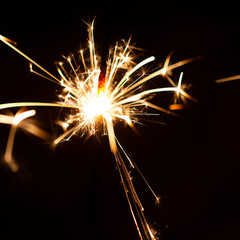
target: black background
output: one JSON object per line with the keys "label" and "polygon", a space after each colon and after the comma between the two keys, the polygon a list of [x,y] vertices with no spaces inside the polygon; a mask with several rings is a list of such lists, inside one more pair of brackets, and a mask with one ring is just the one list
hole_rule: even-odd
{"label": "black background", "polygon": [[[182,112],[184,120],[161,114],[158,119],[167,125],[162,125],[145,122],[145,126],[137,126],[141,134],[137,135],[120,124],[116,127],[118,136],[130,155],[135,161],[153,188],[161,197],[160,207],[156,207],[154,199],[136,172],[132,172],[134,183],[146,210],[146,215],[151,225],[161,234],[160,239],[168,240],[181,239],[240,239],[239,176],[240,110],[239,92],[240,80],[217,85],[213,80],[240,74],[240,61],[239,9],[230,2],[203,2],[199,3],[142,1],[138,3],[126,1],[108,2],[73,2],[69,1],[54,3],[47,3],[9,4],[1,7],[0,22],[0,34],[18,42],[18,47],[57,77],[54,62],[62,59],[61,55],[76,52],[87,40],[86,27],[81,18],[89,22],[96,16],[95,33],[96,45],[100,52],[107,40],[112,44],[121,39],[128,39],[132,34],[132,41],[136,46],[145,49],[140,54],[139,60],[152,55],[156,56],[155,67],[163,63],[167,55],[174,49],[173,62],[201,55],[202,59],[174,71],[176,81],[182,70],[184,74],[183,82],[189,85],[188,92],[199,100],[197,104],[191,103],[189,109]],[[86,142],[78,137],[54,147],[22,132],[18,131],[14,148],[14,157],[22,169],[14,175],[2,162],[0,170],[0,239],[139,239],[129,210],[115,165],[114,159],[109,150],[107,139],[99,134],[100,140],[93,138]],[[28,62],[1,42],[0,44],[0,59],[1,103],[21,101],[56,101],[57,88],[54,84],[29,73]],[[39,108],[36,118],[45,123],[45,128],[51,130],[51,121],[58,115],[57,111],[47,108]],[[0,152],[4,153],[10,126],[1,125]],[[167,106],[172,99],[170,94],[156,100],[161,100],[160,106]]]}

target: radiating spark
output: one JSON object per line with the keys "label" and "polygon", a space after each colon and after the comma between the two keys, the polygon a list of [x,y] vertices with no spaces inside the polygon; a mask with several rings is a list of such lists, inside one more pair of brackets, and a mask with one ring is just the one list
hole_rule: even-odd
{"label": "radiating spark", "polygon": [[17,125],[22,121],[27,118],[35,115],[36,113],[36,111],[34,110],[28,110],[30,111],[26,111],[22,113],[18,114],[17,113],[13,119],[12,118],[12,122],[15,126]]}
{"label": "radiating spark", "polygon": [[12,124],[13,116],[11,116],[0,114],[0,123],[7,124]]}
{"label": "radiating spark", "polygon": [[[22,56],[30,62],[30,71],[38,75],[59,85],[63,88],[62,92],[57,103],[33,102],[26,102],[8,103],[0,104],[0,110],[5,109],[23,107],[53,107],[62,109],[67,108],[71,109],[71,113],[62,121],[57,121],[62,127],[64,132],[54,140],[54,144],[67,140],[73,135],[80,132],[85,133],[88,137],[94,134],[100,129],[99,125],[103,125],[103,130],[108,136],[110,149],[115,158],[117,167],[134,222],[138,231],[140,239],[147,239],[152,240],[156,239],[152,231],[149,226],[144,214],[144,208],[134,187],[128,166],[125,162],[127,160],[131,167],[137,171],[153,195],[157,204],[161,200],[155,193],[148,182],[132,159],[128,155],[119,141],[115,133],[115,122],[120,121],[126,122],[133,130],[137,132],[134,123],[139,122],[137,116],[151,115],[146,112],[146,108],[152,108],[156,110],[177,116],[179,115],[169,110],[172,110],[182,109],[187,99],[195,102],[197,101],[182,89],[183,72],[176,84],[170,76],[173,70],[194,60],[194,58],[187,59],[173,64],[170,63],[172,53],[169,54],[162,68],[158,69],[150,74],[143,73],[139,75],[139,70],[151,62],[155,60],[154,56],[149,57],[136,64],[134,63],[132,53],[133,48],[130,45],[130,38],[127,42],[119,43],[110,51],[106,63],[99,62],[100,57],[96,54],[93,30],[94,26],[94,21],[88,27],[88,53],[80,49],[79,64],[72,55],[65,58],[66,63],[60,62],[57,67],[59,78],[56,77],[25,54],[14,46],[15,42],[5,37],[0,35],[0,40]],[[12,151],[16,128],[23,120],[35,114],[35,110],[31,110],[13,116],[0,115],[0,123],[11,124],[11,129],[5,157],[13,171],[17,171],[18,168],[12,160]],[[172,104],[168,110],[149,102],[149,96],[163,92],[171,92],[176,95],[176,101]],[[146,83],[158,77],[161,79],[167,79],[170,86],[151,88],[146,88]],[[39,73],[33,70],[33,65],[43,71],[43,73]],[[33,134],[38,134],[41,132],[31,128]],[[105,66],[101,68],[100,63]]]}
{"label": "radiating spark", "polygon": [[215,82],[220,83],[229,81],[238,80],[240,79],[240,75],[236,75],[234,76],[228,77],[215,80]]}
{"label": "radiating spark", "polygon": [[21,55],[33,64],[37,66],[40,69],[47,74],[52,77],[51,81],[55,82],[55,83],[60,81],[55,77],[55,76],[50,73],[44,68],[42,67],[37,63],[25,54],[22,52],[17,48],[10,43],[16,43],[11,40],[1,35],[0,36],[0,40],[2,41],[11,48],[15,51]]}
{"label": "radiating spark", "polygon": [[[14,144],[15,136],[17,128],[17,125],[25,119],[35,115],[37,111],[33,110],[29,110],[21,113],[17,113],[14,117],[2,116],[0,119],[1,123],[3,119],[3,123],[7,123],[12,125],[10,131],[6,149],[5,153],[4,158],[5,161],[13,172],[17,172],[19,168],[12,156],[12,153]],[[9,121],[10,119],[11,117],[11,121]],[[8,120],[8,121],[5,120],[9,119]]]}
{"label": "radiating spark", "polygon": [[182,110],[186,108],[187,107],[183,104],[171,104],[169,107],[170,110]]}

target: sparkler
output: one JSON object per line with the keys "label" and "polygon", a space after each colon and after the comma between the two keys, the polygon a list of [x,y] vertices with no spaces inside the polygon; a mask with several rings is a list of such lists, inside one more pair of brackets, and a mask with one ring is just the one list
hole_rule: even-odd
{"label": "sparkler", "polygon": [[[181,73],[177,84],[170,77],[173,69],[193,61],[193,58],[184,60],[174,64],[170,64],[171,53],[167,58],[163,67],[149,74],[144,73],[141,68],[155,60],[154,56],[149,57],[135,65],[132,52],[134,48],[130,45],[130,41],[119,43],[109,50],[109,54],[106,62],[101,63],[101,58],[96,54],[93,31],[93,23],[88,25],[88,52],[81,50],[77,61],[75,56],[65,57],[66,61],[58,63],[57,68],[60,77],[56,77],[17,48],[15,47],[16,43],[0,34],[0,40],[21,55],[30,62],[30,71],[47,79],[61,86],[63,90],[59,97],[59,101],[55,103],[35,102],[21,102],[0,104],[0,109],[18,108],[25,107],[53,107],[61,109],[66,108],[71,109],[71,113],[66,117],[62,125],[65,131],[54,140],[54,144],[70,139],[74,135],[80,133],[89,137],[93,135],[103,126],[103,133],[107,135],[109,140],[110,149],[115,158],[117,167],[134,222],[136,226],[140,239],[156,239],[144,215],[144,208],[136,191],[130,173],[130,168],[136,169],[152,193],[157,203],[161,200],[155,193],[133,160],[129,157],[115,134],[114,124],[119,121],[125,122],[134,130],[139,116],[150,115],[144,110],[150,108],[177,116],[172,110],[182,109],[186,103],[187,99],[196,102],[196,100],[184,91],[182,85],[183,72]],[[18,167],[12,158],[12,151],[16,127],[22,125],[23,128],[40,137],[44,135],[40,129],[32,129],[34,126],[27,122],[27,118],[36,114],[35,110],[28,110],[14,116],[0,115],[0,122],[12,125],[5,156],[5,160],[13,171],[17,171]],[[148,101],[154,93],[171,92],[176,95],[175,102],[170,106],[170,110],[160,107]],[[146,89],[146,83],[157,77],[161,77],[161,79],[167,79],[169,86]],[[32,66],[39,68],[43,73],[36,72]]]}

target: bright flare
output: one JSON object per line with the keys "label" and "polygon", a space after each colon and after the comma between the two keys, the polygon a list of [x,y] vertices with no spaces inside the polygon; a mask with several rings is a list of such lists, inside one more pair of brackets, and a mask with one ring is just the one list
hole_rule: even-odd
{"label": "bright flare", "polygon": [[83,107],[83,112],[86,116],[86,119],[90,120],[88,121],[93,121],[97,120],[98,117],[103,116],[109,112],[111,111],[111,104],[109,99],[104,92],[100,92],[100,94],[96,96],[86,100],[86,102]]}

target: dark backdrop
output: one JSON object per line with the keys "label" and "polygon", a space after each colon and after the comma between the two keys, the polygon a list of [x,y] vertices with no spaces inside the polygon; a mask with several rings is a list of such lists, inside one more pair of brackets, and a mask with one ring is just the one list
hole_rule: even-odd
{"label": "dark backdrop", "polygon": [[[240,74],[239,19],[239,9],[230,2],[204,2],[198,3],[141,1],[137,3],[128,1],[106,2],[82,2],[68,1],[55,3],[46,3],[16,4],[12,3],[1,6],[0,25],[0,34],[18,42],[18,47],[52,73],[57,74],[54,63],[70,52],[75,52],[87,42],[86,26],[80,18],[90,22],[96,15],[95,34],[96,45],[101,52],[105,43],[113,44],[120,39],[128,39],[132,34],[132,43],[145,50],[140,53],[139,60],[152,55],[156,57],[154,68],[161,64],[173,49],[172,62],[201,55],[202,59],[174,71],[176,81],[182,70],[184,74],[183,82],[189,85],[188,93],[198,99],[198,104],[191,103],[189,109],[182,112],[185,120],[161,114],[158,119],[167,125],[162,125],[145,122],[145,126],[137,126],[141,134],[138,136],[129,129],[118,124],[117,132],[127,151],[139,166],[153,188],[161,197],[160,207],[156,207],[154,199],[136,172],[132,172],[135,184],[146,210],[146,214],[152,227],[161,233],[160,240],[239,239],[240,219],[239,197],[240,183],[239,175],[240,165],[239,161],[240,109],[239,92],[240,80],[216,85],[215,79],[236,75]],[[93,138],[86,142],[78,137],[54,147],[22,132],[18,131],[14,148],[14,157],[22,168],[17,174],[12,173],[2,163],[0,170],[0,239],[139,239],[124,194],[116,168],[114,159],[109,150],[107,139],[99,134],[100,140]],[[56,86],[50,82],[29,73],[28,62],[0,42],[0,59],[1,103],[20,101],[56,101]],[[38,109],[37,118],[45,123],[44,128],[51,130],[51,122],[59,112],[48,108]],[[10,127],[1,124],[0,153],[4,153]],[[170,95],[155,100],[161,106],[167,106],[171,101]]]}

